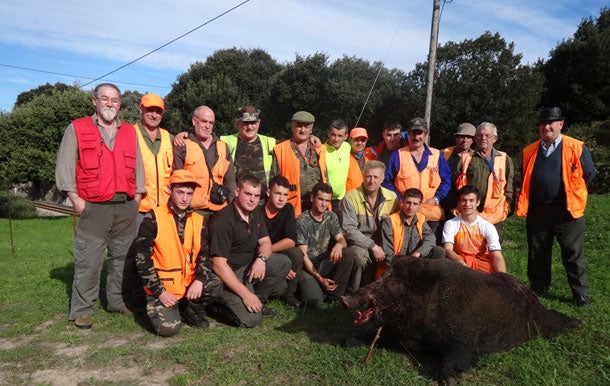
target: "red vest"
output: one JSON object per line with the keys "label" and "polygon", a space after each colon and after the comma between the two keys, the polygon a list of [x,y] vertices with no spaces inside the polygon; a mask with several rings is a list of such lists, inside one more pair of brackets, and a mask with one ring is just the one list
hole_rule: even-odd
{"label": "red vest", "polygon": [[137,149],[135,128],[124,121],[117,130],[113,151],[109,150],[104,143],[100,132],[92,117],[78,118],[72,122],[77,139],[78,147],[78,159],[76,165],[76,182],[78,195],[86,201],[97,202],[109,201],[117,192],[124,193],[131,197],[135,197],[136,189],[136,155]]}

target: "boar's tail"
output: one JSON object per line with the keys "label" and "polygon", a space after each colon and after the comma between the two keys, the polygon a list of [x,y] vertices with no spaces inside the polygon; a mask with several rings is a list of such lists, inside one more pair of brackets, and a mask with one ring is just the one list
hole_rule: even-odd
{"label": "boar's tail", "polygon": [[583,323],[582,320],[572,317],[551,309],[546,314],[544,317],[544,323],[541,323],[540,330],[540,335],[545,338],[551,338],[555,336],[565,332],[571,329],[578,327]]}

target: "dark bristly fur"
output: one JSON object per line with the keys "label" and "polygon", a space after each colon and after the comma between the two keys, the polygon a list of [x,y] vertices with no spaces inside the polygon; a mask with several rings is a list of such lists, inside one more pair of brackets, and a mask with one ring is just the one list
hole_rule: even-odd
{"label": "dark bristly fur", "polygon": [[455,385],[461,373],[475,366],[480,355],[505,350],[537,336],[550,338],[582,324],[580,320],[545,308],[530,289],[521,282],[509,275],[501,273],[490,274],[469,269],[447,259],[435,260],[406,257],[396,261],[389,275],[361,289],[356,295],[342,297],[341,302],[345,308],[354,309],[366,306],[374,308],[374,319],[378,325],[390,330],[403,347],[411,352],[423,352],[433,356],[440,371],[440,382]]}

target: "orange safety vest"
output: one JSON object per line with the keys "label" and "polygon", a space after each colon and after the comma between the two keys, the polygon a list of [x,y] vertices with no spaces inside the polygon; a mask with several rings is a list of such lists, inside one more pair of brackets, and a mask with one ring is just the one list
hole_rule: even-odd
{"label": "orange safety vest", "polygon": [[[403,246],[404,240],[404,226],[400,211],[392,214],[389,217],[391,221],[393,243],[395,256],[399,256]],[[416,227],[421,241],[423,238],[423,225],[426,220],[425,216],[417,211],[416,216],[417,220]],[[376,279],[380,278],[387,269],[387,264],[385,262],[377,263]]]}
{"label": "orange safety vest", "polygon": [[136,192],[136,168],[137,146],[135,130],[129,123],[122,122],[116,133],[114,145],[112,152],[105,144],[99,129],[91,116],[77,119],[72,122],[78,145],[78,158],[76,164],[76,186],[79,197],[91,202],[103,202],[112,199],[115,193],[124,193],[133,198]]}
{"label": "orange safety vest", "polygon": [[[505,174],[507,158],[507,153],[496,150],[496,155],[494,157],[494,172],[489,174],[487,184],[487,189],[483,211],[480,213],[481,217],[494,224],[504,221],[507,217],[509,209],[505,194],[505,188],[507,183]],[[470,162],[473,158],[474,152],[468,152],[462,156],[462,172],[458,177],[455,184],[458,190],[467,184],[466,172]]]}
{"label": "orange safety vest", "polygon": [[[184,243],[180,242],[174,215],[167,204],[154,209],[158,230],[154,241],[152,258],[155,269],[166,291],[180,298],[184,296],[188,287],[194,281],[198,255],[201,248],[201,233],[204,222],[203,216],[195,212],[188,214],[184,231]],[[152,296],[151,290],[144,286],[145,292]]]}
{"label": "orange safety vest", "polygon": [[[357,159],[352,154],[350,157],[350,162],[346,184],[346,192],[351,190],[357,188],[362,185],[363,181],[362,169],[360,167]],[[363,158],[365,163],[371,160],[377,160],[377,157],[372,153],[371,148],[366,148]]]}
{"label": "orange safety vest", "polygon": [[446,161],[449,159],[453,152],[455,148],[455,146],[451,146],[441,150],[441,152],[443,156]]}
{"label": "orange safety vest", "polygon": [[350,161],[347,178],[346,185],[346,192],[351,190],[357,188],[362,185],[363,181],[362,171],[359,166],[358,161],[353,155],[350,155]]}
{"label": "orange safety vest", "polygon": [[[290,189],[287,202],[293,205],[295,212],[295,217],[301,214],[301,201],[300,178],[300,161],[295,155],[291,144],[291,140],[287,140],[278,144],[274,147],[279,173],[286,178],[287,178],[290,184]],[[326,156],[325,146],[321,146],[315,150],[319,158],[319,165],[321,172],[322,182],[327,183]]]}
{"label": "orange safety vest", "polygon": [[434,197],[441,181],[438,165],[440,154],[439,149],[429,148],[432,154],[428,156],[428,160],[426,168],[420,174],[413,159],[408,147],[404,147],[398,150],[400,169],[394,180],[395,188],[402,194],[407,188],[418,188],[423,194],[423,202],[421,211],[426,217],[427,221],[438,221],[444,219],[444,214],[440,205],[431,205],[425,204],[425,201]]}
{"label": "orange safety vest", "polygon": [[[578,140],[568,136],[562,135],[562,178],[565,188],[567,208],[573,218],[578,218],[583,216],[585,211],[588,194],[588,190],[584,179],[582,166],[580,161],[583,149],[584,142]],[[526,216],[528,212],[531,177],[540,145],[541,140],[539,140],[523,149],[523,176],[522,187],[518,199],[516,214],[522,217]]]}
{"label": "orange safety vest", "polygon": [[161,145],[157,156],[150,150],[138,125],[136,123],[135,127],[143,160],[145,172],[145,185],[147,193],[140,202],[139,207],[139,212],[146,212],[158,206],[167,204],[169,197],[168,185],[172,170],[173,160],[173,149],[170,135],[165,129],[159,128],[159,132],[161,137]]}
{"label": "orange safety vest", "polygon": [[216,146],[218,159],[215,165],[211,168],[212,178],[210,178],[208,166],[207,166],[204,153],[199,144],[194,141],[186,138],[186,154],[183,168],[190,171],[201,185],[195,189],[191,205],[196,209],[208,209],[212,211],[218,211],[229,204],[226,202],[220,205],[214,204],[210,201],[210,193],[214,182],[222,184],[227,170],[230,164],[227,158],[227,146],[225,142],[220,140],[216,141]]}

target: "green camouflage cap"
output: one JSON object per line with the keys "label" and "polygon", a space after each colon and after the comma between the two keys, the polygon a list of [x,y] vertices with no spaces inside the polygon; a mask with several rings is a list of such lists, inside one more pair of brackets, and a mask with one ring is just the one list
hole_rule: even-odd
{"label": "green camouflage cap", "polygon": [[311,113],[304,111],[299,111],[295,113],[294,113],[292,117],[292,121],[294,121],[306,123],[312,123],[316,122],[314,117]]}
{"label": "green camouflage cap", "polygon": [[243,106],[238,109],[236,113],[236,120],[240,121],[249,122],[259,121],[260,119],[260,110],[259,110],[252,106]]}
{"label": "green camouflage cap", "polygon": [[426,122],[423,118],[417,117],[409,121],[408,131],[417,130],[424,131],[422,132],[427,132],[428,130],[428,126]]}

